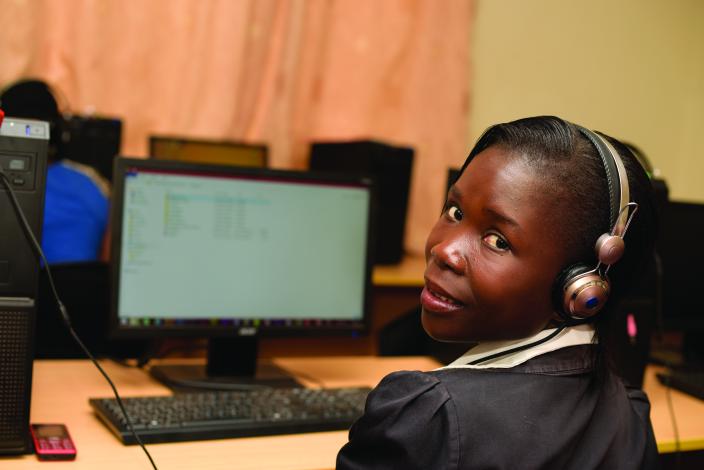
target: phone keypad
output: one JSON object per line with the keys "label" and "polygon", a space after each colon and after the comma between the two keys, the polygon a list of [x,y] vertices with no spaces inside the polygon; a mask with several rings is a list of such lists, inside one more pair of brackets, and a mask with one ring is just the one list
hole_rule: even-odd
{"label": "phone keypad", "polygon": [[66,438],[47,438],[38,440],[39,448],[42,450],[59,450],[70,449],[72,448],[71,441]]}

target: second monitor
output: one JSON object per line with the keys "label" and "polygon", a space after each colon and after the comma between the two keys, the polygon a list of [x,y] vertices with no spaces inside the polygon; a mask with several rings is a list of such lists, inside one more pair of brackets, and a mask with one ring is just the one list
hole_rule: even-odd
{"label": "second monitor", "polygon": [[404,256],[404,240],[406,219],[414,156],[414,148],[393,146],[385,143],[373,141],[347,141],[345,142],[316,142],[311,145],[309,168],[315,171],[370,175],[376,180],[376,192],[378,213],[375,237],[375,264],[398,264]]}
{"label": "second monitor", "polygon": [[157,159],[166,160],[174,160],[206,164],[213,164],[264,168],[268,163],[268,150],[265,145],[228,141],[222,141],[186,138],[169,136],[151,136],[149,140],[150,156]]}

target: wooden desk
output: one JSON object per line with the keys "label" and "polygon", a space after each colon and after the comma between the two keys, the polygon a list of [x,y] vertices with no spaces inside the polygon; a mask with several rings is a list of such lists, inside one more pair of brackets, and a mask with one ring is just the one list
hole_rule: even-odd
{"label": "wooden desk", "polygon": [[398,287],[423,287],[424,283],[424,273],[426,265],[424,257],[415,255],[408,255],[403,258],[399,264],[393,265],[378,265],[374,267],[373,274],[373,283],[375,286]]}
{"label": "wooden desk", "polygon": [[[117,439],[93,414],[88,402],[89,397],[111,397],[110,388],[92,364],[85,360],[35,361],[31,413],[31,421],[39,423],[65,422],[78,448],[77,460],[69,463],[48,463],[38,461],[34,455],[0,459],[0,468],[23,469],[57,467],[76,469],[105,470],[115,469],[142,470],[152,469],[148,460],[139,446],[123,446]],[[333,469],[337,452],[347,440],[347,431],[294,435],[147,445],[160,470],[225,469]],[[383,376],[395,370],[406,369],[430,370],[438,366],[434,360],[422,357],[408,358],[339,357],[335,358],[301,358],[276,360],[277,364],[294,374],[299,371],[330,386],[376,385]],[[123,396],[169,394],[169,390],[154,381],[143,371],[124,367],[108,361],[102,363]]]}
{"label": "wooden desk", "polygon": [[[74,469],[112,469],[147,470],[152,467],[138,446],[123,446],[93,414],[87,398],[112,395],[108,386],[89,361],[35,361],[32,406],[32,422],[59,422],[66,423],[78,447],[78,459],[71,463],[53,464]],[[346,431],[294,435],[149,445],[149,450],[161,470],[200,469],[333,469],[338,450],[348,440]],[[422,357],[385,358],[365,357],[303,358],[276,359],[276,363],[294,374],[299,371],[329,386],[375,385],[385,375],[395,370],[408,369],[431,370],[438,366],[434,360]],[[678,423],[682,451],[704,449],[704,402],[673,390],[671,396]],[[644,385],[652,404],[651,416],[659,450],[664,453],[675,451],[674,435],[667,403],[666,391],[654,377],[659,368],[649,366]],[[166,388],[152,380],[143,371],[127,368],[105,360],[103,365],[115,382],[123,396],[170,393]],[[32,455],[11,458],[0,458],[0,468],[26,469],[31,468],[45,468],[51,464],[40,462]]]}
{"label": "wooden desk", "polygon": [[[668,453],[676,451],[675,435],[672,423],[672,419],[667,400],[668,389],[661,385],[657,378],[656,373],[662,371],[663,367],[647,366],[643,387],[647,394],[651,403],[651,420],[660,453]],[[668,391],[671,396],[673,409],[677,424],[680,442],[680,451],[704,450],[704,402],[684,393],[672,389]]]}

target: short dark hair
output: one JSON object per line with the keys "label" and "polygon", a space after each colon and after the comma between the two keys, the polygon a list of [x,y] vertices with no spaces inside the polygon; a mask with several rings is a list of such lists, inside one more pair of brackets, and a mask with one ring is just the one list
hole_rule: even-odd
{"label": "short dark hair", "polygon": [[50,122],[50,160],[58,154],[62,153],[60,149],[63,129],[65,128],[64,120],[51,87],[44,81],[33,79],[24,79],[11,84],[0,93],[0,106],[8,117],[35,119]]}
{"label": "short dark hair", "polygon": [[48,84],[40,80],[26,79],[10,84],[0,95],[0,105],[4,110],[8,116],[53,121],[61,117],[57,102]]}

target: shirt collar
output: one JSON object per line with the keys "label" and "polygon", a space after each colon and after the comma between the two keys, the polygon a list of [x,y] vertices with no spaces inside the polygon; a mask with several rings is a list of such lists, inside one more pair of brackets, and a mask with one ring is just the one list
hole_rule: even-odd
{"label": "shirt collar", "polygon": [[553,338],[534,347],[500,356],[475,365],[470,365],[469,363],[485,357],[538,341],[554,333],[557,329],[546,329],[531,337],[517,340],[503,341],[489,341],[478,344],[458,359],[441,369],[454,368],[470,368],[474,369],[497,368],[508,368],[516,366],[540,355],[570,346],[589,344],[594,343],[594,327],[590,323],[566,328]]}

